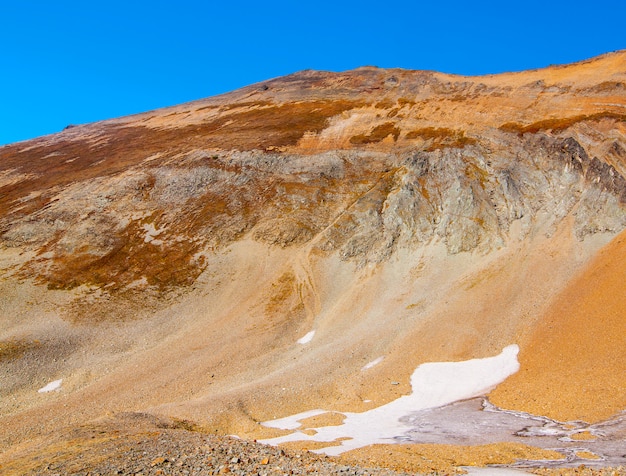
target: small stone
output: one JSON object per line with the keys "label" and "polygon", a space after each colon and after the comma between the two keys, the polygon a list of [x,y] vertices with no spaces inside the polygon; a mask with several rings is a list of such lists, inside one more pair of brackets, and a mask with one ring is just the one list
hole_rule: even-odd
{"label": "small stone", "polygon": [[164,463],[168,460],[167,459],[163,457],[156,457],[150,464],[151,468],[152,467],[163,464]]}
{"label": "small stone", "polygon": [[399,385],[399,382],[395,381],[393,381],[392,380],[391,385]]}
{"label": "small stone", "polygon": [[237,457],[233,457],[230,461],[230,463],[235,464],[236,464],[240,462],[240,459]]}
{"label": "small stone", "polygon": [[266,457],[261,460],[260,464],[265,465],[269,464],[269,457]]}

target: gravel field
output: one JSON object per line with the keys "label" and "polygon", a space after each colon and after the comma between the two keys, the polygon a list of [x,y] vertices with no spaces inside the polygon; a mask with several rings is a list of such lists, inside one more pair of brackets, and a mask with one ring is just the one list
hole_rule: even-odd
{"label": "gravel field", "polygon": [[232,437],[207,435],[193,430],[187,422],[174,422],[161,420],[142,414],[125,414],[113,419],[61,432],[52,438],[43,439],[30,445],[11,455],[6,463],[0,458],[0,474],[92,475],[207,475],[222,474],[267,476],[312,474],[323,475],[362,475],[385,476],[410,474],[379,468],[366,468],[341,464],[328,457],[318,455],[305,451],[286,450]]}

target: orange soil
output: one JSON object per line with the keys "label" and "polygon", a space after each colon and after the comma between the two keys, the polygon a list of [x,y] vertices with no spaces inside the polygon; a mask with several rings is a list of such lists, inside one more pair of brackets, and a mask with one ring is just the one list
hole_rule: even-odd
{"label": "orange soil", "polygon": [[527,342],[522,343],[519,357],[521,370],[497,388],[490,396],[491,400],[499,406],[519,409],[564,421],[580,419],[590,422],[601,421],[626,408],[626,277],[626,268],[623,264],[626,256],[626,232],[622,232],[598,254],[586,268],[555,300],[531,334]]}

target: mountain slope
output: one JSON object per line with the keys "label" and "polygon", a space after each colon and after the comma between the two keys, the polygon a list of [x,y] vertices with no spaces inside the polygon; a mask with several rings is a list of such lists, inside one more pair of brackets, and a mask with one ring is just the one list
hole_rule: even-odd
{"label": "mountain slope", "polygon": [[623,265],[626,249],[624,242],[625,233],[621,233],[592,260],[585,268],[553,301],[534,329],[520,357],[522,369],[499,387],[491,396],[494,403],[507,407],[515,407],[515,399],[520,397],[524,401],[523,408],[535,414],[550,414],[563,421],[583,418],[589,420],[604,420],[626,407],[626,396],[623,391],[624,382],[626,378],[626,348],[623,340],[626,333],[626,309],[623,304],[626,296],[624,286],[626,278]]}
{"label": "mountain slope", "polygon": [[[120,119],[70,128],[58,134],[0,148],[0,358],[2,369],[0,442],[8,449],[31,436],[114,412],[143,411],[193,421],[209,430],[255,437],[267,434],[257,423],[314,408],[362,411],[410,393],[409,377],[419,363],[489,357],[512,343],[520,344],[521,371],[493,393],[495,400],[514,409],[538,411],[548,417],[595,421],[624,410],[619,361],[602,371],[588,354],[544,342],[566,340],[604,349],[603,357],[623,355],[625,333],[606,333],[604,324],[583,337],[582,309],[614,309],[613,330],[623,323],[617,267],[593,275],[600,262],[618,261],[622,250],[613,240],[626,226],[626,52],[617,52],[576,64],[526,72],[482,77],[464,77],[428,72],[366,68],[340,73],[306,71],[205,100]],[[36,391],[57,378],[63,380],[61,391],[42,395]],[[606,279],[606,292],[599,296],[588,289],[591,272],[595,283]],[[601,399],[583,390],[606,387]],[[556,392],[537,392],[560,381]],[[382,357],[381,363],[365,371],[363,366]],[[560,372],[574,358],[573,371]],[[298,343],[307,333],[313,340]]]}

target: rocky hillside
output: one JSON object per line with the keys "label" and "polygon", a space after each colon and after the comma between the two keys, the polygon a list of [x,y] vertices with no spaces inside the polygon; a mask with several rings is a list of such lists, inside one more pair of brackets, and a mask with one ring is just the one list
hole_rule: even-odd
{"label": "rocky hillside", "polygon": [[[620,285],[621,232],[626,226],[626,52],[617,52],[579,63],[526,72],[466,78],[432,72],[363,68],[342,73],[306,71],[261,83],[225,95],[129,117],[69,128],[60,133],[0,148],[0,448],[16,448],[31,436],[117,412],[140,411],[190,421],[207,431],[255,438],[266,433],[257,422],[314,408],[362,411],[410,393],[409,375],[420,363],[488,357],[510,344],[519,344],[521,370],[491,396],[501,407],[566,420],[602,421],[626,409],[626,309]],[[59,391],[44,394],[36,391],[57,378],[63,382]],[[363,365],[382,357],[381,364],[363,372]],[[309,332],[311,342],[298,343]]]}

